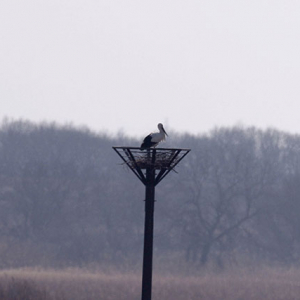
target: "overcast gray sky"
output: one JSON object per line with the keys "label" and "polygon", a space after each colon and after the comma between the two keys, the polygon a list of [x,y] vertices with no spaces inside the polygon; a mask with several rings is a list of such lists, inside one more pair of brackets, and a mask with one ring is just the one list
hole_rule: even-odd
{"label": "overcast gray sky", "polygon": [[0,0],[0,117],[22,118],[37,121],[47,120],[87,126],[94,130],[107,130],[113,134],[120,130],[132,136],[142,136],[156,129],[157,123],[162,122],[166,129],[194,133],[203,133],[217,126],[229,126],[237,124],[252,125],[262,128],[273,127],[291,132],[300,132],[300,1],[282,0],[221,0],[217,1],[185,0],[125,0],[69,0]]}

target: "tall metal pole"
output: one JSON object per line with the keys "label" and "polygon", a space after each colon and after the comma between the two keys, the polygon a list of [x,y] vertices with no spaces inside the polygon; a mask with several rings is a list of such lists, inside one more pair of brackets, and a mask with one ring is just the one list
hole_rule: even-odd
{"label": "tall metal pole", "polygon": [[153,251],[153,235],[154,221],[155,183],[155,169],[152,165],[146,169],[146,183],[145,216],[144,239],[143,271],[142,284],[142,300],[151,300],[152,282],[152,273]]}
{"label": "tall metal pole", "polygon": [[[159,148],[155,148],[147,149],[147,152],[138,147],[113,147],[113,148],[125,163],[142,182],[146,186],[145,205],[144,243],[143,262],[142,291],[142,300],[151,300],[152,286],[152,273],[153,251],[153,241],[154,219],[155,187],[186,155],[191,149]],[[156,170],[159,170],[157,177],[155,173]]]}

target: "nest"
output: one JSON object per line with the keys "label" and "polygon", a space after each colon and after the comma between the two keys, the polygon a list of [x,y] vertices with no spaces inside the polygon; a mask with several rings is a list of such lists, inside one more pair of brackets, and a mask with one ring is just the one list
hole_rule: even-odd
{"label": "nest", "polygon": [[155,160],[146,152],[147,153],[140,152],[142,153],[135,153],[135,156],[133,160],[130,156],[127,161],[127,165],[132,168],[135,169],[135,168],[146,169],[150,167],[157,169],[172,169],[176,164],[178,159],[173,159],[174,154],[173,150],[172,152],[168,151],[161,152],[157,151],[155,156]]}

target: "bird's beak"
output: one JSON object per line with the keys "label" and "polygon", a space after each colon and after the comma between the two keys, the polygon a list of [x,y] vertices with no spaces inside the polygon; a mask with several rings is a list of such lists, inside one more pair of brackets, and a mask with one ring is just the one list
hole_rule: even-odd
{"label": "bird's beak", "polygon": [[162,129],[167,136],[168,136],[168,135],[165,130],[163,126]]}

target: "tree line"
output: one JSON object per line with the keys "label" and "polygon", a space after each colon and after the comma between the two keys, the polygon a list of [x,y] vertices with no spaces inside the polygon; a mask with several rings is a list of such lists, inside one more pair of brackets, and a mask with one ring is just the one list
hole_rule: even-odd
{"label": "tree line", "polygon": [[[140,262],[142,257],[144,211],[144,188],[113,150],[111,146],[139,146],[141,141],[123,136],[112,137],[83,128],[60,126],[54,123],[33,123],[26,121],[6,121],[2,122],[0,129],[0,267],[42,264],[57,265],[72,264],[78,266],[96,262]],[[191,148],[190,152],[175,169],[179,174],[172,172],[156,188],[155,229],[155,255],[174,257],[178,260],[200,266],[211,262],[221,267],[245,262],[297,264],[299,260],[300,248],[300,136],[272,129],[262,130],[252,127],[218,128],[198,136],[173,132],[164,147]]]}

